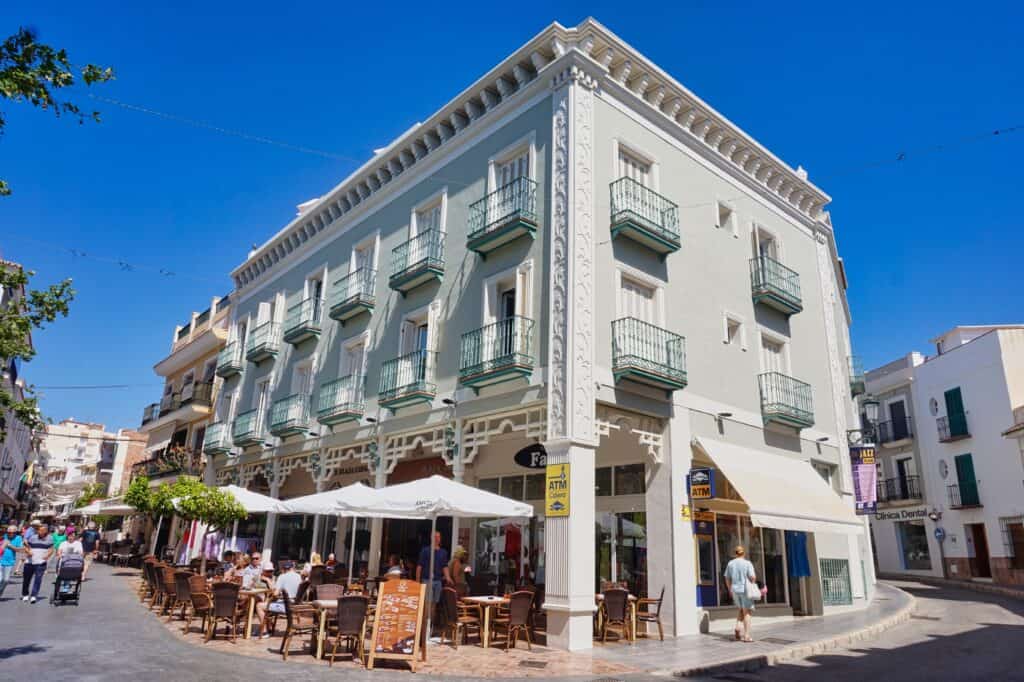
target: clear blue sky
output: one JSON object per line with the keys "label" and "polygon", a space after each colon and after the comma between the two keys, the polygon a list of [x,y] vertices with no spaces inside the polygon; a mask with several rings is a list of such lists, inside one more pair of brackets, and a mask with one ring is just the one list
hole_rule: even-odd
{"label": "clear blue sky", "polygon": [[[801,164],[834,199],[831,209],[849,275],[855,349],[871,367],[913,349],[929,350],[926,339],[956,323],[1022,322],[1021,270],[1024,236],[1020,206],[1024,131],[919,157],[912,150],[1024,122],[1024,12],[1020,3],[922,4],[911,10],[896,2],[827,7],[830,3],[572,3],[556,2],[476,3],[465,13],[453,5],[382,3],[206,3],[23,3],[0,18],[0,35],[10,35],[20,23],[37,27],[43,40],[68,49],[74,60],[115,66],[118,80],[93,91],[130,103],[360,160],[430,114],[553,19],[570,26],[592,14],[793,166]],[[15,196],[0,200],[0,246],[4,255],[37,270],[39,285],[71,275],[79,292],[70,316],[35,336],[40,356],[26,367],[26,377],[36,385],[133,384],[128,390],[45,391],[43,410],[54,419],[72,416],[105,422],[110,427],[137,427],[143,407],[161,394],[152,364],[167,353],[174,325],[231,287],[227,272],[242,261],[250,244],[264,241],[294,215],[295,204],[325,192],[357,165],[251,142],[99,103],[104,122],[83,127],[24,106],[7,105],[7,134],[0,139],[0,174],[14,186]],[[115,264],[74,256],[66,248],[153,268],[124,271]],[[850,173],[850,169],[908,152],[907,161]]]}

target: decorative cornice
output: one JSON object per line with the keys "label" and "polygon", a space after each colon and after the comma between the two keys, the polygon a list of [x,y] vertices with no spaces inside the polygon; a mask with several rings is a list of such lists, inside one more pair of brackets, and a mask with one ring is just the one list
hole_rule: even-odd
{"label": "decorative cornice", "polygon": [[551,79],[553,88],[561,77],[593,90],[598,82],[592,72],[603,72],[636,98],[636,102],[661,114],[748,176],[751,182],[777,194],[785,202],[814,221],[824,221],[822,209],[831,198],[792,169],[666,73],[592,18],[571,29],[554,22],[429,118],[394,141],[277,233],[231,273],[237,290],[246,288],[316,235],[340,221],[396,179],[419,166],[444,147],[495,116],[493,112],[507,110],[506,105],[565,55],[574,54],[574,64]]}

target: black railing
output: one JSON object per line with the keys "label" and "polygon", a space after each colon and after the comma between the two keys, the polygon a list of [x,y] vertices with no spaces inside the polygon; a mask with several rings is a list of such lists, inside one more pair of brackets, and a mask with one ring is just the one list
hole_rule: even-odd
{"label": "black railing", "polygon": [[970,436],[966,417],[966,413],[952,413],[946,416],[937,418],[937,425],[940,442],[946,442],[966,438]]}
{"label": "black railing", "polygon": [[920,477],[916,475],[911,475],[900,478],[878,480],[877,487],[877,498],[879,503],[907,500],[913,500],[922,499],[920,481]]}
{"label": "black railing", "polygon": [[190,395],[185,398],[184,391],[181,401],[181,405],[190,404],[209,406],[212,404],[213,382],[200,382],[193,384]]}
{"label": "black railing", "polygon": [[977,480],[971,480],[969,481],[961,481],[957,484],[948,485],[949,504],[951,508],[975,507],[981,506]]}
{"label": "black railing", "polygon": [[886,421],[878,424],[878,440],[880,444],[888,443],[912,438],[913,436],[911,419],[908,417],[901,419]]}

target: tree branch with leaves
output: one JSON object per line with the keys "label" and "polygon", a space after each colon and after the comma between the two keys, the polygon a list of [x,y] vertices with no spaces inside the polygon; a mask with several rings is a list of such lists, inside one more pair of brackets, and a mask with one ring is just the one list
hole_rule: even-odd
{"label": "tree branch with leaves", "polygon": [[[58,117],[69,116],[78,119],[79,124],[84,124],[87,120],[100,121],[99,111],[86,112],[72,101],[62,98],[59,93],[80,83],[88,86],[109,81],[115,77],[112,68],[89,64],[79,67],[73,65],[66,51],[39,42],[36,31],[30,28],[20,27],[17,32],[0,43],[0,98],[17,103],[27,103],[35,107],[51,111]],[[8,195],[12,192],[6,181],[0,178],[0,196]],[[6,120],[4,113],[0,110],[0,136],[4,131]]]}

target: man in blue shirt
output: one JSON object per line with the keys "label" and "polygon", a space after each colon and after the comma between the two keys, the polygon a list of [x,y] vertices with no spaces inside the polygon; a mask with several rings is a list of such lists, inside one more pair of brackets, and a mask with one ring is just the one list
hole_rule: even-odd
{"label": "man in blue shirt", "polygon": [[17,558],[19,551],[23,546],[23,540],[16,525],[9,525],[4,536],[0,541],[0,595],[1,597],[10,579],[15,567]]}
{"label": "man in blue shirt", "polygon": [[[449,556],[447,551],[441,547],[441,532],[436,532],[434,536],[434,560],[433,583],[430,587],[432,601],[435,609],[440,600],[442,591],[442,579],[446,585],[451,583],[449,572]],[[422,548],[419,557],[416,573],[417,582],[426,583],[430,580],[430,560],[431,548],[429,545]],[[437,619],[433,617],[432,622],[436,623]]]}

